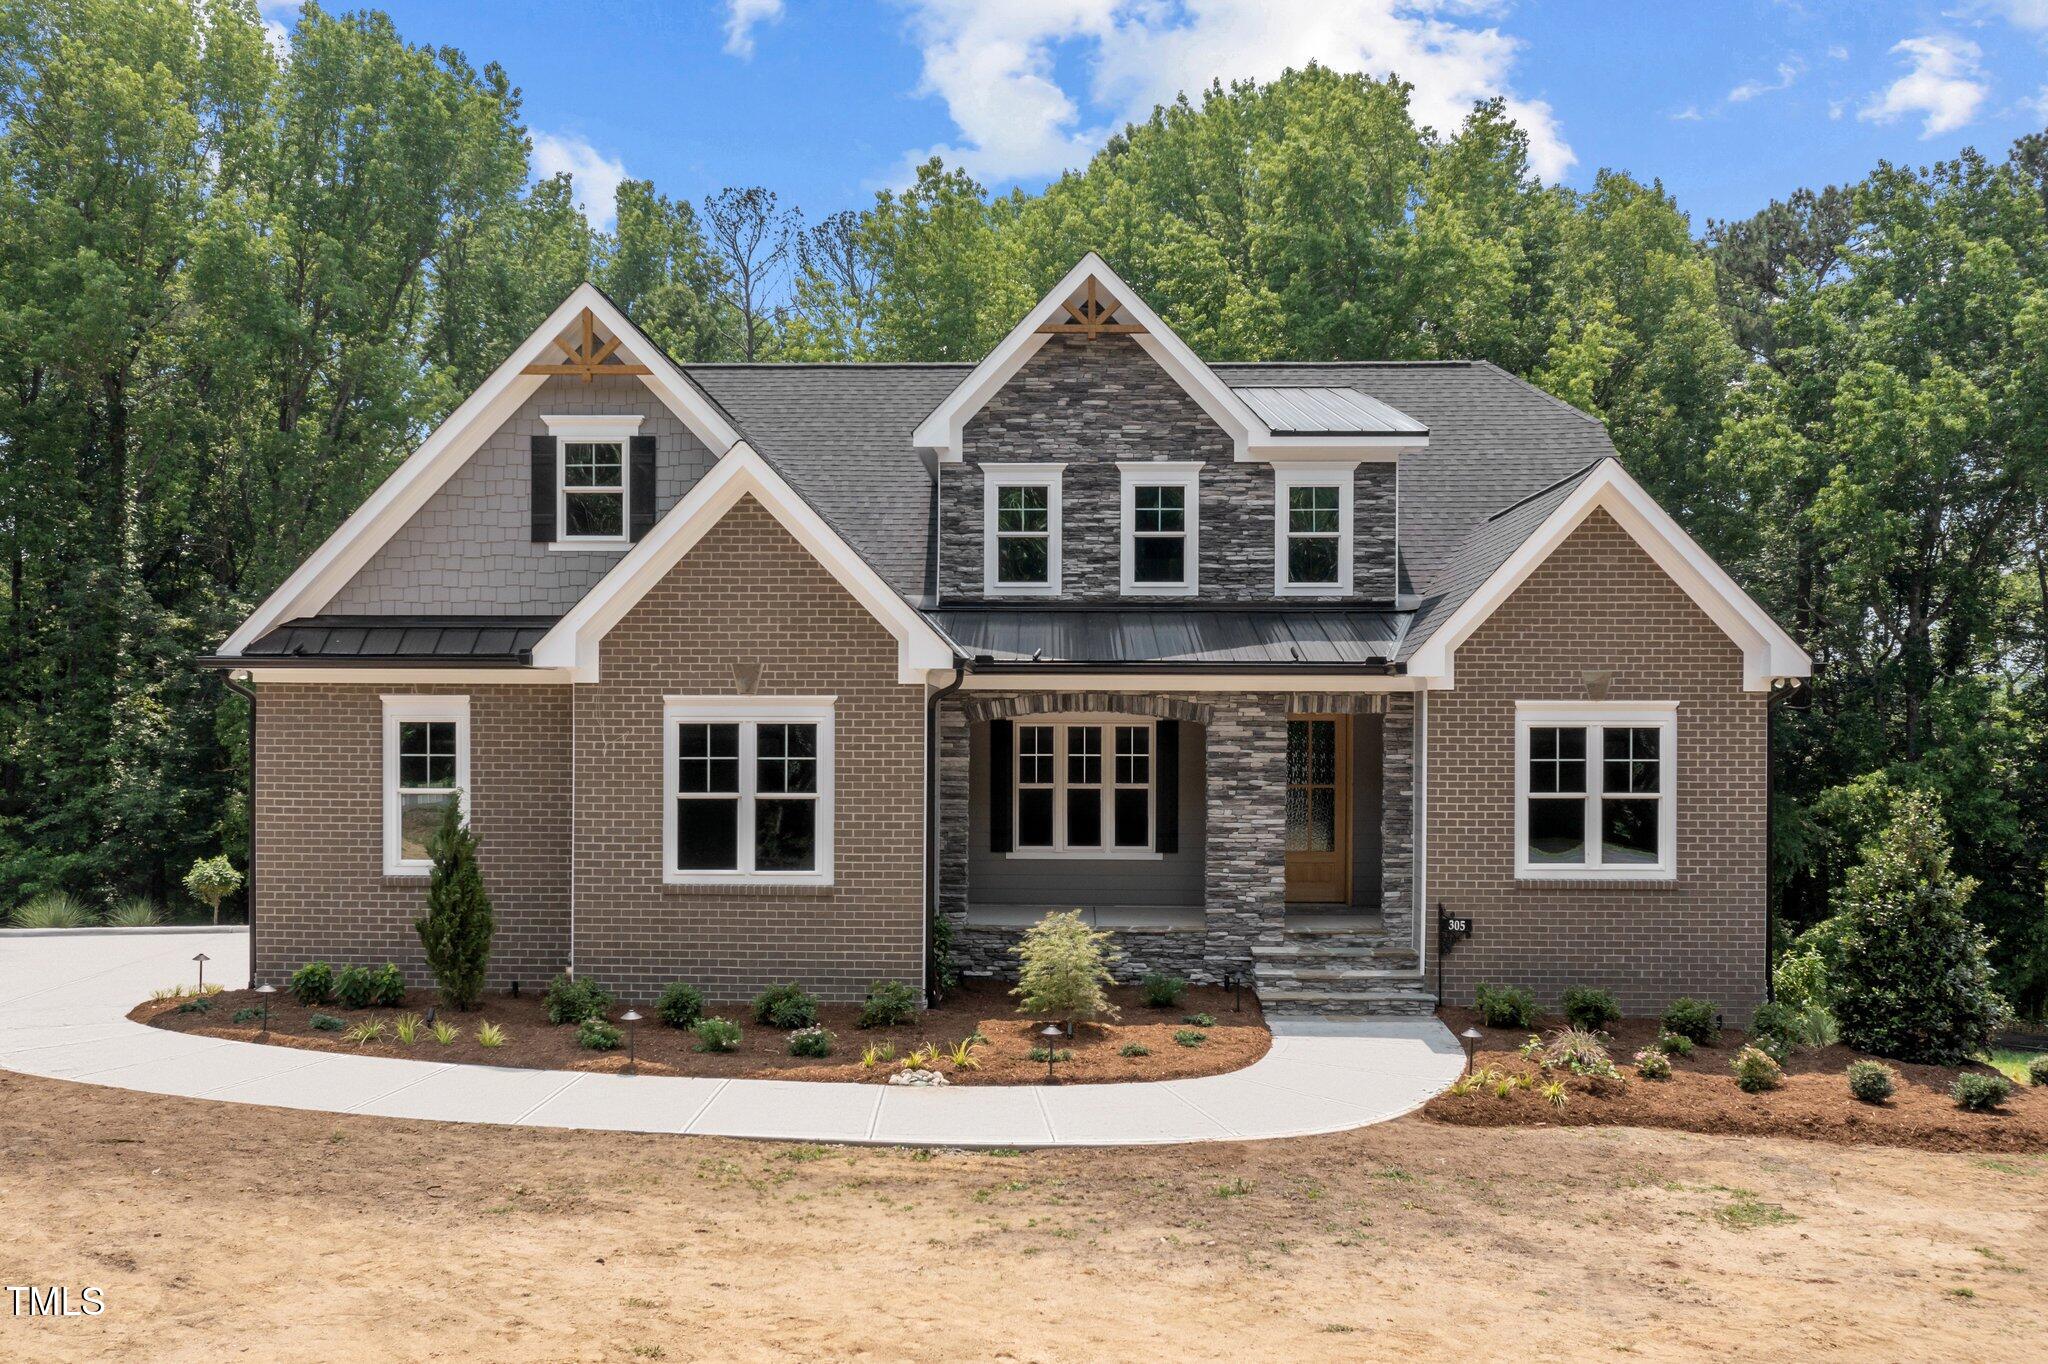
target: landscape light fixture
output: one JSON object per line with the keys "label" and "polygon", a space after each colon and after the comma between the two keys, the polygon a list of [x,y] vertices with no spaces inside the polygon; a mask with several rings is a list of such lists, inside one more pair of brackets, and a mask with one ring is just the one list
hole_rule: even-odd
{"label": "landscape light fixture", "polygon": [[1226,978],[1226,983],[1233,992],[1233,1012],[1242,1012],[1242,981],[1239,975],[1233,973]]}
{"label": "landscape light fixture", "polygon": [[1047,1084],[1057,1084],[1054,1072],[1054,1065],[1056,1054],[1056,1042],[1064,1036],[1060,1024],[1055,1023],[1047,1025],[1040,1035],[1045,1041],[1046,1058],[1048,1069]]}
{"label": "landscape light fixture", "polygon": [[1465,1074],[1470,1075],[1477,1043],[1483,1039],[1484,1034],[1474,1026],[1470,1026],[1459,1035],[1465,1053]]}
{"label": "landscape light fixture", "polygon": [[621,1021],[628,1025],[629,1055],[626,1074],[636,1074],[637,1044],[637,1023],[643,1018],[636,1010],[628,1009],[621,1017]]}
{"label": "landscape light fixture", "polygon": [[266,983],[256,987],[256,992],[262,997],[260,1001],[261,1017],[260,1035],[267,1037],[269,1032],[269,1023],[268,1016],[270,1004],[270,997],[276,993],[276,986]]}
{"label": "landscape light fixture", "polygon": [[206,953],[200,951],[192,960],[198,964],[198,989],[200,994],[204,995],[204,964],[210,959]]}

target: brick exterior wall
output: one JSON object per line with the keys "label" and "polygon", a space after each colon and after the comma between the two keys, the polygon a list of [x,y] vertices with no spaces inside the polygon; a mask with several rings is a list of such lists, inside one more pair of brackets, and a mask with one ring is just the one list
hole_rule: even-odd
{"label": "brick exterior wall", "polygon": [[543,981],[566,966],[569,954],[569,688],[533,685],[441,686],[264,683],[258,685],[257,768],[257,864],[252,972],[257,981],[280,984],[307,960],[324,959],[336,965],[398,963],[412,986],[432,985],[412,922],[424,909],[426,878],[383,875],[383,694],[464,694],[470,699],[470,811],[496,921],[489,977],[491,987]]}
{"label": "brick exterior wall", "polygon": [[[940,465],[939,590],[944,603],[976,602],[983,598],[983,463],[1062,462],[1062,600],[1113,601],[1120,599],[1122,461],[1200,461],[1199,596],[1204,601],[1272,601],[1274,594],[1275,475],[1265,463],[1236,463],[1228,435],[1128,336],[1078,337],[1054,336],[964,428],[962,462]],[[1395,594],[1395,464],[1367,461],[1358,465],[1353,484],[1354,590],[1350,602],[1391,602]]]}
{"label": "brick exterior wall", "polygon": [[[745,999],[771,983],[792,979],[830,1001],[858,1000],[876,978],[923,984],[924,689],[896,682],[897,643],[758,503],[745,498],[615,626],[602,644],[600,682],[575,688],[575,954],[577,971],[643,1004],[671,980],[689,980],[718,1002]],[[743,668],[758,667],[758,695],[835,695],[836,875],[831,888],[705,888],[663,884],[663,697],[670,695],[733,695]]]}
{"label": "brick exterior wall", "polygon": [[[1743,690],[1741,652],[1604,512],[1596,512],[1456,651],[1456,689],[1428,696],[1426,772],[1428,899],[1476,919],[1474,935],[1443,958],[1446,1003],[1469,1003],[1478,982],[1529,986],[1548,1007],[1572,984],[1609,988],[1629,1014],[1653,1014],[1681,993],[1711,999],[1740,1021],[1763,996],[1766,697]],[[1613,670],[1607,701],[1677,701],[1677,879],[1667,884],[1518,883],[1514,874],[1514,729],[1516,700],[1588,701],[1587,670]]]}

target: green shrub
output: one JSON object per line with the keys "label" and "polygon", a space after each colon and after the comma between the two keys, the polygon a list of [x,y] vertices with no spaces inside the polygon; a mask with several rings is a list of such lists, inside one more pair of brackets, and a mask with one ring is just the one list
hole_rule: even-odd
{"label": "green shrub", "polygon": [[1688,1038],[1697,1045],[1711,1046],[1719,1036],[1720,1028],[1717,1007],[1710,1002],[1689,997],[1681,997],[1672,1001],[1661,1017],[1664,1031]]}
{"label": "green shrub", "polygon": [[2034,1086],[2048,1086],[2048,1052],[2033,1057],[2026,1068],[2030,1084]]}
{"label": "green shrub", "polygon": [[131,896],[120,901],[107,912],[104,922],[111,927],[125,927],[129,928],[154,926],[161,922],[161,915],[155,903],[143,896]]}
{"label": "green shrub", "polygon": [[315,1013],[308,1019],[309,1027],[315,1030],[327,1032],[340,1032],[347,1026],[342,1019],[323,1013]]}
{"label": "green shrub", "polygon": [[793,982],[767,988],[757,996],[752,1003],[752,1014],[755,1022],[785,1030],[791,1030],[813,1026],[817,1023],[817,999]]}
{"label": "green shrub", "polygon": [[218,924],[220,902],[242,886],[243,878],[224,854],[195,860],[184,876],[183,885],[187,892],[209,907],[213,922]]}
{"label": "green shrub", "polygon": [[1604,989],[1576,986],[1564,990],[1560,1004],[1564,1016],[1573,1027],[1589,1031],[1599,1031],[1621,1018],[1621,1011],[1612,994]]}
{"label": "green shrub", "polygon": [[1835,1044],[1839,1039],[1838,1027],[1831,1011],[1823,1004],[1809,1003],[1794,1010],[1791,1017],[1792,1034],[1799,1045],[1818,1048]]}
{"label": "green shrub", "polygon": [[871,983],[864,999],[857,1026],[863,1029],[899,1025],[915,1018],[919,1003],[915,988],[901,982],[879,980]]}
{"label": "green shrub", "polygon": [[1783,1074],[1779,1063],[1767,1053],[1754,1045],[1744,1045],[1732,1058],[1731,1065],[1741,1089],[1746,1092],[1755,1093],[1778,1088],[1782,1082]]}
{"label": "green shrub", "polygon": [[64,891],[49,891],[29,899],[13,911],[12,920],[15,926],[23,928],[55,929],[88,927],[94,923],[94,917],[82,902]]}
{"label": "green shrub", "polygon": [[1205,1012],[1188,1015],[1183,1018],[1183,1023],[1199,1028],[1210,1028],[1216,1025],[1214,1017]]}
{"label": "green shrub", "polygon": [[1976,1072],[1967,1072],[1957,1077],[1951,1088],[1951,1097],[1959,1108],[1969,1111],[1986,1111],[2000,1106],[2012,1093],[2012,1084],[2001,1075],[1988,1075]]}
{"label": "green shrub", "polygon": [[1170,1009],[1178,1007],[1185,996],[1190,984],[1185,978],[1158,971],[1146,973],[1139,984],[1143,1001],[1149,1008]]}
{"label": "green shrub", "polygon": [[622,1037],[621,1030],[600,1016],[593,1015],[583,1018],[578,1024],[577,1039],[580,1046],[586,1049],[605,1051],[615,1050],[621,1045]]}
{"label": "green shrub", "polygon": [[1612,1078],[1618,1073],[1600,1035],[1584,1029],[1569,1028],[1558,1031],[1534,1054],[1545,1069],[1562,1067],[1577,1075],[1596,1078]]}
{"label": "green shrub", "polygon": [[1050,1050],[1043,1046],[1034,1046],[1029,1053],[1029,1061],[1043,1064],[1048,1062],[1059,1063],[1068,1062],[1073,1059],[1073,1052],[1069,1049],[1063,1048]]}
{"label": "green shrub", "polygon": [[614,1003],[612,996],[591,977],[573,977],[565,973],[552,980],[546,991],[543,1001],[545,1015],[549,1023],[557,1026],[580,1023],[586,1018],[605,1015]]}
{"label": "green shrub", "polygon": [[177,1013],[198,1013],[202,1014],[210,1012],[213,1005],[212,999],[207,996],[199,996],[181,1003],[177,1008]]}
{"label": "green shrub", "polygon": [[502,1047],[507,1043],[507,1035],[499,1025],[486,1021],[479,1024],[476,1030],[476,1040],[480,1046],[491,1049]]}
{"label": "green shrub", "polygon": [[313,961],[305,964],[290,976],[287,988],[299,1005],[309,1008],[332,1001],[335,981],[333,969],[325,961]]}
{"label": "green shrub", "polygon": [[681,1029],[689,1029],[702,1017],[705,1001],[702,992],[687,983],[678,981],[667,987],[660,996],[656,1006],[657,1015],[669,1026]]}
{"label": "green shrub", "polygon": [[1652,1046],[1638,1051],[1633,1059],[1638,1075],[1645,1079],[1658,1080],[1668,1080],[1672,1073],[1672,1066],[1668,1055]]}
{"label": "green shrub", "polygon": [[445,803],[440,821],[427,846],[431,865],[425,913],[413,923],[431,972],[444,1000],[459,1010],[472,1010],[481,998],[494,934],[494,911],[480,874],[477,843],[464,818],[459,799]]}
{"label": "green shrub", "polygon": [[798,1057],[822,1058],[830,1056],[834,1048],[835,1037],[829,1030],[816,1026],[796,1030],[789,1037],[788,1049],[791,1056]]}
{"label": "green shrub", "polygon": [[336,974],[334,984],[334,1000],[345,1008],[357,1010],[369,1007],[378,995],[378,982],[376,973],[366,966],[349,965]]}
{"label": "green shrub", "polygon": [[1880,1103],[1892,1096],[1896,1090],[1897,1076],[1892,1068],[1877,1061],[1864,1059],[1851,1062],[1846,1071],[1847,1084],[1852,1096],[1860,1101],[1873,1104]]}
{"label": "green shrub", "polygon": [[1078,910],[1048,914],[1031,927],[1011,951],[1020,959],[1019,984],[1010,992],[1020,1001],[1019,1011],[1031,1016],[1069,1023],[1100,1017],[1116,1017],[1118,1012],[1106,993],[1113,979],[1109,968],[1119,955],[1111,945],[1112,933],[1090,929]]}
{"label": "green shrub", "polygon": [[1190,1048],[1202,1046],[1206,1041],[1206,1034],[1196,1029],[1184,1028],[1176,1031],[1174,1035],[1174,1041],[1181,1046]]}
{"label": "green shrub", "polygon": [[1657,1049],[1668,1055],[1675,1055],[1685,1059],[1691,1057],[1696,1049],[1696,1045],[1690,1037],[1666,1030],[1660,1032],[1654,1043]]}
{"label": "green shrub", "polygon": [[380,1007],[398,1007],[404,1003],[405,985],[403,974],[395,964],[388,963],[371,973],[371,998],[373,1005]]}
{"label": "green shrub", "polygon": [[1790,1057],[1795,1048],[1797,1025],[1795,1012],[1782,1003],[1769,1002],[1756,1006],[1749,1028],[1749,1042],[1782,1063]]}
{"label": "green shrub", "polygon": [[1482,983],[1476,987],[1475,1006],[1484,1024],[1490,1028],[1511,1028],[1526,1029],[1534,1026],[1537,1015],[1535,996],[1529,990],[1518,987],[1497,987]]}
{"label": "green shrub", "polygon": [[733,1052],[740,1046],[742,1035],[738,1026],[723,1018],[709,1017],[702,1018],[692,1026],[691,1030],[697,1039],[693,1049],[700,1052]]}
{"label": "green shrub", "polygon": [[262,1010],[256,1007],[244,1007],[236,1009],[230,1021],[237,1024],[261,1020]]}
{"label": "green shrub", "polygon": [[1119,1055],[1128,1058],[1136,1058],[1151,1055],[1149,1048],[1140,1043],[1132,1042],[1124,1045],[1119,1051]]}

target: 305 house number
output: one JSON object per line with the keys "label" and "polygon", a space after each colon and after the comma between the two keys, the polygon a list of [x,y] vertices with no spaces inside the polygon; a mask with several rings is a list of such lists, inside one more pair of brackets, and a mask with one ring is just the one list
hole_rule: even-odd
{"label": "305 house number", "polygon": [[66,1284],[44,1287],[20,1285],[5,1285],[0,1287],[9,1297],[12,1315],[16,1317],[93,1317],[105,1311],[104,1290],[98,1287],[86,1287],[75,1292]]}

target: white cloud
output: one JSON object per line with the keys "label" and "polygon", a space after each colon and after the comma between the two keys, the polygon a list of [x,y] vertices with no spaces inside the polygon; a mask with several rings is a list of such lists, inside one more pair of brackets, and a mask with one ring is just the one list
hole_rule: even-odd
{"label": "white cloud", "polygon": [[[1414,116],[1446,133],[1456,131],[1474,101],[1498,95],[1529,134],[1533,168],[1554,180],[1577,161],[1548,103],[1513,95],[1508,79],[1521,43],[1495,28],[1471,25],[1504,10],[1502,0],[1109,0],[898,0],[910,10],[910,30],[923,55],[922,92],[943,99],[959,135],[954,143],[916,152],[911,162],[936,154],[994,181],[1052,175],[1088,160],[1112,130],[1184,92],[1195,98],[1212,80],[1269,79],[1314,61],[1338,70],[1397,75],[1414,85]],[[1062,84],[1061,58],[1071,71],[1077,53],[1087,58],[1085,91]],[[1077,94],[1102,113],[1096,122],[1084,116]]]}
{"label": "white cloud", "polygon": [[533,132],[534,174],[543,179],[565,172],[571,174],[574,199],[593,226],[603,229],[611,226],[616,214],[616,190],[628,174],[621,160],[604,155],[585,139],[577,135]]}
{"label": "white cloud", "polygon": [[1922,135],[1925,139],[1969,124],[1988,92],[1988,82],[1981,78],[1981,49],[1973,42],[1953,36],[1936,34],[1906,39],[1890,49],[1910,66],[1907,73],[1874,97],[1859,112],[1860,119],[1887,123],[1907,114],[1923,115]]}
{"label": "white cloud", "polygon": [[727,0],[726,36],[725,49],[727,53],[747,59],[754,55],[755,47],[753,32],[759,25],[780,22],[784,12],[784,0]]}
{"label": "white cloud", "polygon": [[1849,50],[1846,46],[1839,44],[1832,44],[1826,50],[1826,56],[1832,61],[1847,61],[1851,55]]}
{"label": "white cloud", "polygon": [[2021,100],[2022,105],[2031,110],[2038,116],[2048,118],[2048,84],[2043,84],[2035,97],[2030,100]]}
{"label": "white cloud", "polygon": [[1695,122],[1703,120],[1704,116],[1696,105],[1688,105],[1683,109],[1670,115],[1669,118],[1673,121]]}
{"label": "white cloud", "polygon": [[1729,103],[1743,103],[1765,94],[1779,92],[1790,88],[1804,71],[1804,62],[1797,58],[1778,63],[1775,81],[1751,80],[1738,85],[1729,91],[1726,98]]}
{"label": "white cloud", "polygon": [[259,17],[266,39],[275,54],[281,59],[289,57],[292,45],[291,33],[285,22],[286,18],[295,19],[302,0],[259,0]]}
{"label": "white cloud", "polygon": [[2019,27],[2031,29],[2048,29],[2048,0],[1979,0],[1978,8],[1992,12]]}

